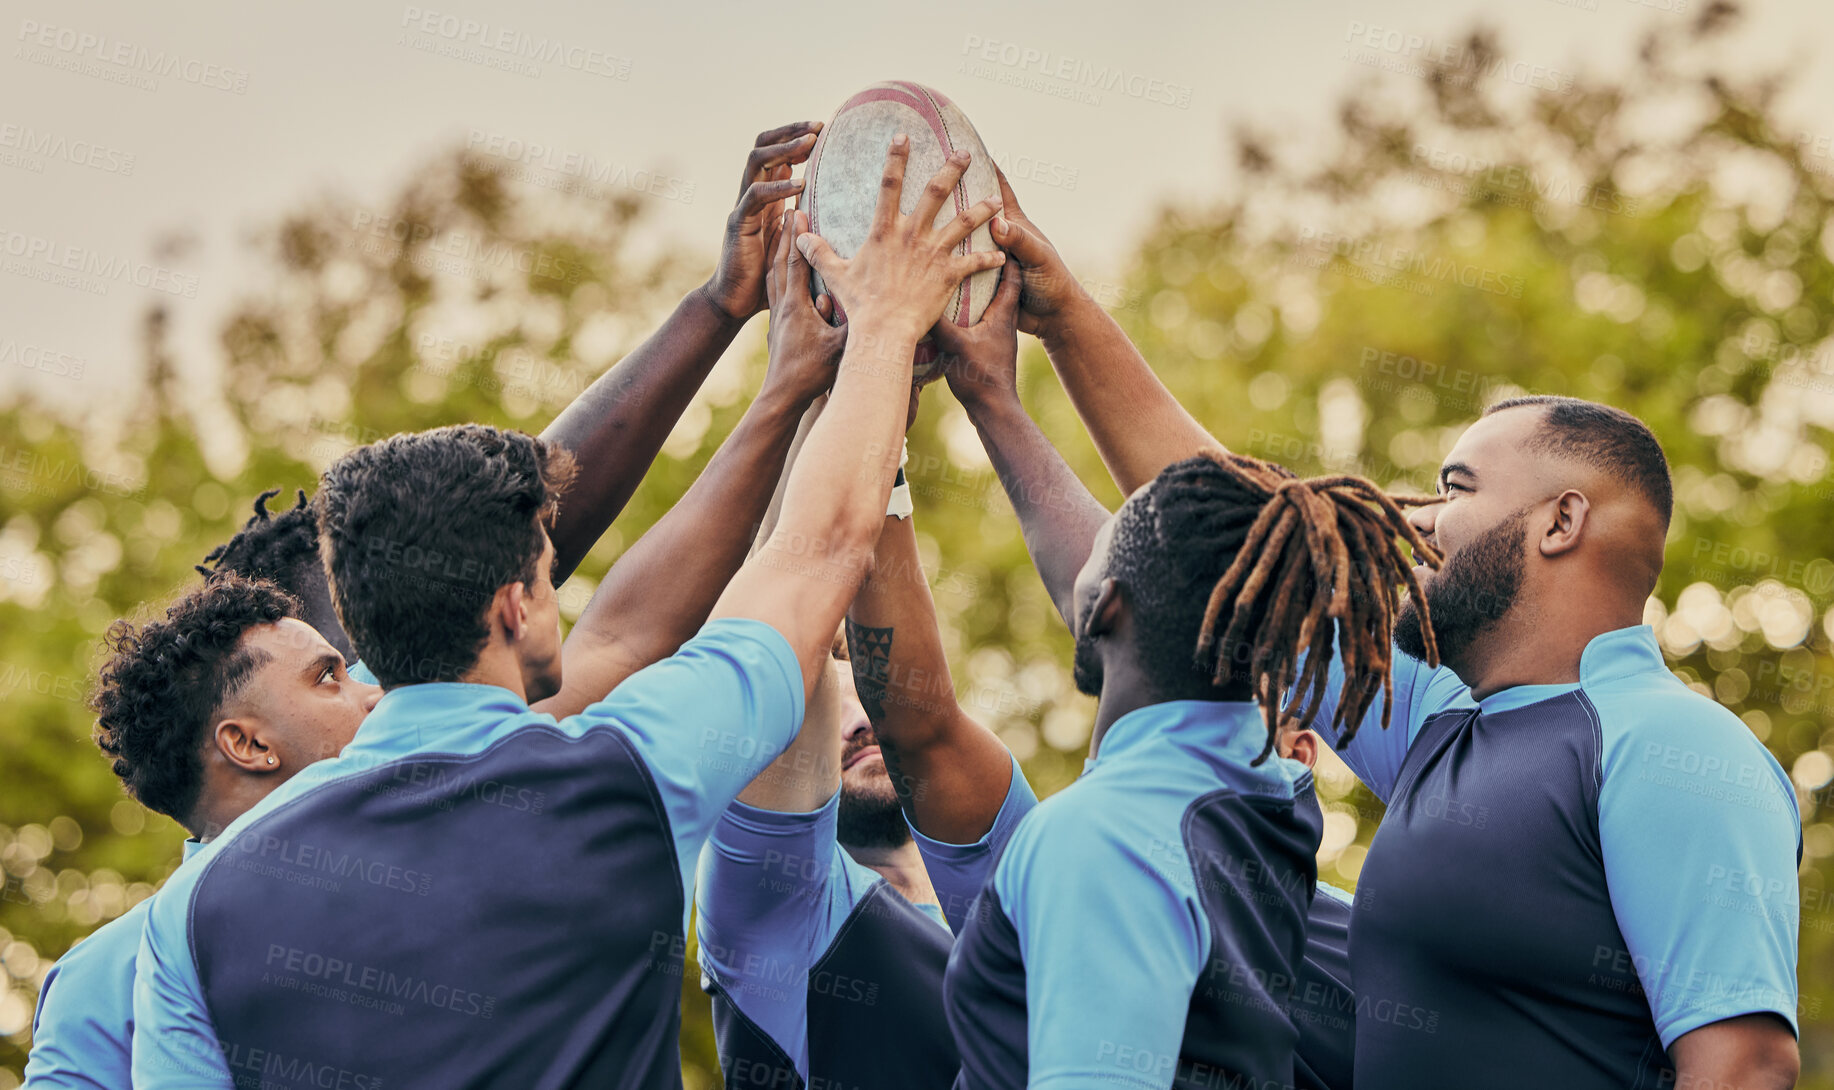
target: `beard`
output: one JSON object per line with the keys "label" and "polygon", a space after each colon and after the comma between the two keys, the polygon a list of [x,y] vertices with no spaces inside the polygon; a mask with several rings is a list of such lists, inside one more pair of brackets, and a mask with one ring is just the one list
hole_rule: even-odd
{"label": "beard", "polygon": [[1076,638],[1073,655],[1072,674],[1076,689],[1083,694],[1097,697],[1101,695],[1104,678],[1102,663],[1093,638],[1085,637],[1079,634]]}
{"label": "beard", "polygon": [[[1459,661],[1463,654],[1510,611],[1520,590],[1524,572],[1522,533],[1527,513],[1525,509],[1497,523],[1447,559],[1441,569],[1423,590],[1441,662],[1450,664]],[[1402,604],[1394,628],[1394,642],[1405,654],[1424,660],[1426,647],[1420,612],[1412,597]]]}
{"label": "beard", "polygon": [[[837,840],[845,847],[855,849],[889,849],[901,847],[911,840],[909,828],[888,771],[877,771],[856,777],[856,784],[849,784],[847,773],[843,772],[837,820]],[[856,734],[843,752],[842,761],[843,767],[859,751],[878,744],[874,731],[867,730]]]}

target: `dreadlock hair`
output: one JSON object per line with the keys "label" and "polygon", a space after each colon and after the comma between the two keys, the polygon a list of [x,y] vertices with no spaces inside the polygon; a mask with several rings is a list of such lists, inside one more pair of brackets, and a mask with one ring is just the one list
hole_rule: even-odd
{"label": "dreadlock hair", "polygon": [[316,567],[319,563],[317,522],[305,491],[299,489],[296,505],[276,515],[269,515],[267,502],[283,490],[275,487],[263,492],[254,502],[254,514],[237,534],[208,554],[196,569],[207,579],[229,574],[271,581],[297,595],[304,595],[298,577],[303,566]]}
{"label": "dreadlock hair", "polygon": [[1405,539],[1425,562],[1437,568],[1440,558],[1408,522],[1400,509],[1432,502],[1431,498],[1390,496],[1364,477],[1338,476],[1301,479],[1283,467],[1238,454],[1214,450],[1172,465],[1151,484],[1129,527],[1126,513],[1116,528],[1116,558],[1133,551],[1125,544],[1145,533],[1163,559],[1125,579],[1142,631],[1164,622],[1182,648],[1179,658],[1218,686],[1246,685],[1263,709],[1268,737],[1257,764],[1272,751],[1283,718],[1309,729],[1323,703],[1334,644],[1347,676],[1331,726],[1345,728],[1339,744],[1349,741],[1378,691],[1384,694],[1383,727],[1389,714],[1392,623],[1400,607],[1399,587],[1405,585],[1421,612],[1429,663],[1438,663],[1424,598],[1397,538]]}
{"label": "dreadlock hair", "polygon": [[125,619],[112,623],[104,639],[108,655],[89,704],[98,716],[94,738],[129,793],[146,807],[185,823],[197,804],[203,778],[202,750],[205,732],[220,710],[268,660],[265,652],[243,646],[243,638],[251,628],[297,615],[299,601],[275,584],[224,573],[190,589],[170,604],[163,617],[137,626]]}

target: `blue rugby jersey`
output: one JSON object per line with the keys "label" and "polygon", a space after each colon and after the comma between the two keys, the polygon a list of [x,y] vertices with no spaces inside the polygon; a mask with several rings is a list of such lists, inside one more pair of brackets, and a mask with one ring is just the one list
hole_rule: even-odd
{"label": "blue rugby jersey", "polygon": [[789,744],[802,718],[802,672],[785,639],[763,622],[725,618],[708,624],[674,656],[633,675],[604,700],[558,723],[497,686],[440,683],[400,687],[385,694],[340,756],[305,768],[208,845],[154,902],[139,955],[133,1071],[135,1087],[293,1087],[679,1086],[678,1029],[690,868],[714,824],[741,788]]}
{"label": "blue rugby jersey", "polygon": [[924,1090],[949,1086],[960,1062],[942,1011],[942,980],[952,938],[935,905],[914,906],[875,871],[854,861],[836,842],[838,791],[821,809],[805,813],[774,812],[735,802],[721,819],[701,855],[696,898],[696,931],[705,988],[711,995],[724,1084],[730,1090],[761,1088],[844,1090]]}
{"label": "blue rugby jersey", "polygon": [[[1304,956],[1286,1002],[1299,1034],[1294,1060],[1296,1090],[1345,1090],[1352,1085],[1356,1003],[1349,963],[1348,940],[1352,894],[1319,882],[1308,912]],[[1021,820],[1037,806],[1037,799],[1015,759],[1012,782],[1006,798],[987,834],[973,844],[959,845],[927,838],[912,827],[912,834],[924,854],[926,866],[958,934],[964,925],[993,865]],[[1311,793],[1309,783],[1300,794]]]}
{"label": "blue rugby jersey", "polygon": [[1458,1086],[1579,1088],[1674,1085],[1665,1048],[1691,1030],[1734,1016],[1769,1011],[1795,1027],[1800,828],[1794,792],[1782,768],[1735,715],[1685,686],[1667,668],[1650,628],[1636,626],[1599,635],[1585,647],[1577,684],[1519,686],[1475,702],[1457,677],[1396,652],[1393,723],[1381,731],[1378,705],[1340,755],[1389,806],[1361,873],[1351,929],[1351,956],[1358,998],[1356,1061],[1359,1088]]}
{"label": "blue rugby jersey", "polygon": [[[149,897],[74,945],[49,970],[40,989],[33,1020],[33,1043],[24,1072],[29,1090],[94,1087],[100,1090],[130,1086],[131,1044],[134,1030],[133,989],[136,956],[153,898]],[[183,844],[183,860],[189,861],[202,844],[189,838]]]}
{"label": "blue rugby jersey", "polygon": [[971,907],[980,893],[997,857],[1022,819],[1038,805],[1037,797],[1015,756],[1012,761],[1009,790],[988,832],[975,843],[962,846],[928,838],[907,821],[907,826],[924,859],[925,867],[951,930],[958,936],[964,927]]}
{"label": "blue rugby jersey", "polygon": [[1111,725],[1082,779],[1037,806],[1016,828],[951,954],[944,1003],[963,1058],[957,1087],[1291,1085],[1298,1032],[1286,1002],[1300,967],[1322,823],[1305,766],[1276,756],[1251,768],[1267,737],[1261,712],[1254,704],[1180,701],[1135,710]]}

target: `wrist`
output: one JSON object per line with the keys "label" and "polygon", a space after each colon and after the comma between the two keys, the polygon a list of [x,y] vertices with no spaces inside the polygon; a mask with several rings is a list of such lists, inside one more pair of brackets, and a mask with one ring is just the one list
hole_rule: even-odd
{"label": "wrist", "polygon": [[996,426],[1015,413],[1023,417],[1026,413],[1016,388],[999,385],[971,383],[952,384],[951,389],[977,431]]}
{"label": "wrist", "polygon": [[1048,353],[1054,353],[1074,338],[1073,330],[1086,325],[1092,311],[1107,314],[1077,282],[1071,281],[1065,298],[1049,314],[1038,318],[1035,335],[1044,345]]}
{"label": "wrist", "polygon": [[690,293],[687,301],[695,302],[708,311],[710,316],[722,325],[736,330],[747,322],[752,315],[735,315],[721,300],[721,293],[718,287],[716,274]]}
{"label": "wrist", "polygon": [[776,417],[782,417],[794,422],[799,421],[802,415],[822,391],[799,389],[791,380],[783,378],[772,370],[768,370],[753,401],[762,411]]}

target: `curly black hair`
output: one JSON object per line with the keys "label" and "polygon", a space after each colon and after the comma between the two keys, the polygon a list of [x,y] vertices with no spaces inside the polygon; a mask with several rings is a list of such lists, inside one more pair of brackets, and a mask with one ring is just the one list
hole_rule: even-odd
{"label": "curly black hair", "polygon": [[314,501],[334,607],[356,650],[384,687],[456,680],[474,666],[490,634],[484,615],[497,589],[515,582],[533,583],[544,544],[543,532],[577,466],[565,448],[520,432],[473,424],[398,435],[352,450],[326,469]]}
{"label": "curly black hair", "polygon": [[263,652],[243,647],[243,636],[254,626],[298,615],[299,601],[272,582],[222,573],[185,592],[167,607],[163,619],[153,619],[137,627],[125,618],[111,625],[104,639],[109,656],[101,671],[89,704],[98,717],[94,738],[131,796],[149,808],[186,824],[196,806],[202,784],[204,732],[225,702],[238,693],[267,658]]}
{"label": "curly black hair", "polygon": [[254,514],[232,538],[209,553],[195,569],[208,579],[227,574],[270,581],[299,594],[295,581],[301,566],[319,564],[317,523],[306,492],[298,489],[296,505],[276,515],[269,515],[267,502],[283,490],[272,488],[260,494],[254,503]]}

